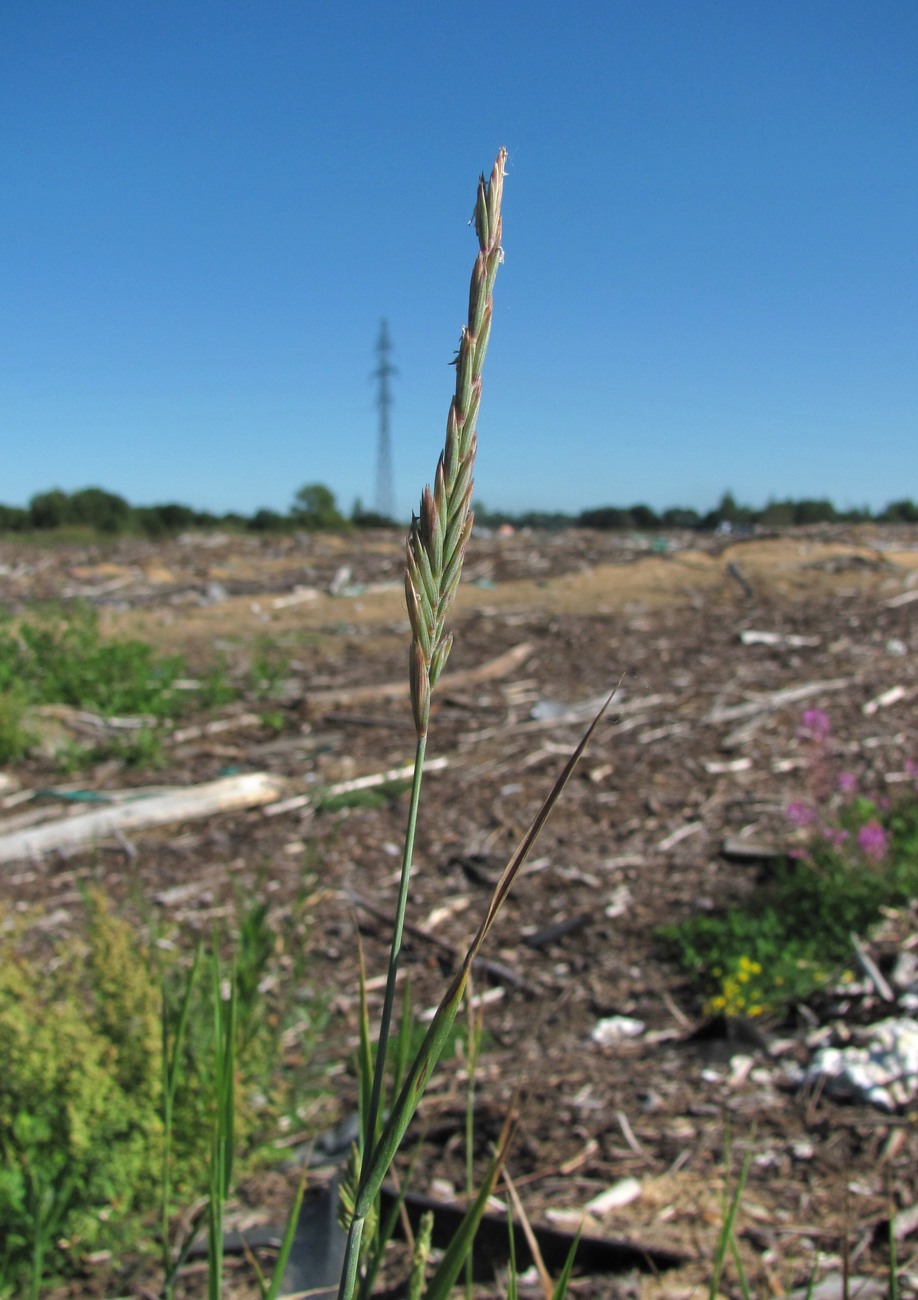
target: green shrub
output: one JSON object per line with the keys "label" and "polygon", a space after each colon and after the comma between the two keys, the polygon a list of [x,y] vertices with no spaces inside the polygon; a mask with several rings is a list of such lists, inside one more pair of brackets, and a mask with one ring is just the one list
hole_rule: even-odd
{"label": "green shrub", "polygon": [[36,1253],[41,1258],[61,1239],[83,1252],[109,1236],[125,1217],[154,1203],[157,1157],[161,1138],[159,1057],[160,1035],[159,988],[129,926],[110,916],[100,898],[91,899],[85,977],[77,951],[56,954],[60,964],[42,967],[18,954],[14,939],[7,935],[0,950],[0,1215],[0,1237],[6,1244],[0,1259],[0,1282],[21,1286]]}
{"label": "green shrub", "polygon": [[108,715],[144,713],[166,717],[175,711],[176,703],[171,687],[184,670],[180,657],[155,658],[150,646],[138,640],[103,640],[96,611],[88,605],[69,606],[64,614],[51,614],[19,624],[18,638],[5,637],[0,654],[20,676],[35,703],[62,703]]}
{"label": "green shrub", "polygon": [[[19,760],[32,744],[26,710],[47,704],[60,704],[93,712],[104,717],[141,714],[154,719],[176,718],[190,707],[216,708],[236,698],[223,662],[216,662],[195,693],[176,689],[175,683],[185,672],[181,656],[157,657],[147,643],[134,639],[104,639],[96,612],[91,606],[78,604],[35,614],[17,623],[0,618],[0,764]],[[159,766],[162,760],[161,738],[151,726],[120,736],[108,736],[101,744],[87,745],[76,742],[62,748],[56,759],[63,769],[73,772],[100,758],[118,757],[130,765]]]}
{"label": "green shrub", "polygon": [[694,918],[659,930],[683,966],[699,978],[707,994],[705,1010],[735,1016],[752,1016],[779,1011],[793,1001],[804,1001],[844,971],[852,956],[851,933],[863,934],[879,919],[881,907],[905,904],[918,894],[918,800],[912,798],[881,815],[873,802],[860,796],[841,809],[836,830],[816,829],[805,850],[780,859],[750,905],[732,908],[720,914]]}
{"label": "green shrub", "polygon": [[[171,1041],[189,978],[183,963],[142,943],[133,925],[112,915],[101,893],[88,894],[86,939],[59,944],[48,962],[24,956],[16,927],[0,928],[0,1295],[35,1295],[45,1274],[66,1272],[70,1263],[94,1248],[116,1249],[129,1238],[135,1252],[149,1232],[141,1223],[159,1204],[164,1180],[163,1068],[164,1018]],[[234,1126],[240,1159],[249,1166],[267,1156],[280,1119],[302,1099],[302,1090],[313,1083],[308,1058],[325,1021],[322,1003],[301,981],[304,906],[294,907],[279,932],[273,928],[266,902],[242,903],[230,965],[223,968],[236,990],[236,1106]],[[214,1109],[214,982],[220,980],[215,951],[201,959],[177,1069],[168,1162],[170,1189],[186,1205],[206,1192]],[[293,1070],[286,1069],[280,1053],[281,1030],[294,1014],[300,1027],[301,1058]],[[274,967],[283,958],[295,977],[268,994]]]}
{"label": "green shrub", "polygon": [[12,763],[18,761],[26,752],[31,740],[25,720],[26,699],[24,691],[16,683],[4,688],[0,685],[0,764]]}

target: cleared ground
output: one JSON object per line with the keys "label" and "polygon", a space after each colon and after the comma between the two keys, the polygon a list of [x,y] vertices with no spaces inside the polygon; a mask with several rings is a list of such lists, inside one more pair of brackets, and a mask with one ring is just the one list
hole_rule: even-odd
{"label": "cleared ground", "polygon": [[[759,1294],[785,1294],[852,1255],[851,1274],[882,1279],[889,1258],[881,1227],[889,1212],[918,1202],[918,1137],[913,1113],[890,1115],[803,1092],[787,1083],[785,1065],[806,1059],[806,1022],[762,1026],[762,1045],[690,1041],[701,1022],[699,994],[667,960],[654,927],[753,892],[761,865],[723,854],[725,840],[791,844],[785,805],[806,791],[807,775],[797,733],[801,710],[817,706],[830,715],[839,762],[865,785],[892,796],[903,788],[907,758],[918,758],[918,550],[915,530],[866,528],[809,530],[756,538],[674,536],[656,541],[583,533],[473,540],[454,620],[456,646],[435,702],[429,755],[449,761],[427,781],[418,837],[407,961],[417,1008],[434,1005],[450,963],[476,927],[494,879],[583,729],[588,704],[618,684],[616,698],[497,927],[486,954],[503,968],[479,979],[479,992],[494,989],[486,1014],[488,1041],[477,1076],[481,1156],[516,1098],[522,1115],[509,1165],[533,1220],[570,1224],[593,1197],[626,1176],[638,1180],[640,1196],[594,1223],[594,1233],[685,1252],[692,1261],[661,1276],[597,1275],[582,1283],[581,1295],[705,1295],[729,1145],[735,1173],[748,1151],[751,1161],[739,1229],[745,1263]],[[404,764],[412,756],[400,539],[375,535],[349,538],[189,538],[164,544],[42,550],[0,542],[0,600],[17,610],[36,600],[86,598],[99,606],[107,630],[184,652],[194,674],[221,658],[244,695],[216,718],[228,727],[165,743],[167,768],[153,773],[102,765],[81,781],[89,789],[205,783],[226,770],[271,772],[285,779],[285,797]],[[315,814],[306,803],[276,815],[263,808],[136,834],[129,843],[0,867],[0,898],[40,906],[57,934],[81,925],[80,883],[99,879],[129,912],[170,911],[190,934],[235,908],[240,886],[268,892],[277,910],[298,894],[306,870],[316,879],[313,972],[334,1006],[327,1061],[347,1061],[356,1033],[355,925],[361,926],[370,972],[382,972],[406,805],[399,797],[384,806]],[[421,1190],[437,1179],[462,1187],[463,1061],[446,1061],[422,1107]],[[918,935],[916,911],[893,918],[872,950],[884,962]],[[639,1036],[605,1048],[590,1037],[598,1021],[619,1014],[644,1022]],[[33,757],[8,776],[23,789],[49,783],[49,761]],[[343,1070],[335,1082],[342,1116],[354,1103],[354,1079]],[[253,686],[252,663],[274,663],[276,677],[260,691]],[[915,1236],[899,1242],[900,1262],[916,1256]],[[740,638],[752,630],[776,635],[770,643]]]}

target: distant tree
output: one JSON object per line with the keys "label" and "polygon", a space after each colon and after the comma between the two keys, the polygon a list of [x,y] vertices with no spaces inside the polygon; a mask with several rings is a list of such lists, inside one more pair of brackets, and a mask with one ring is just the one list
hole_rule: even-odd
{"label": "distant tree", "polygon": [[372,510],[364,510],[351,513],[351,522],[356,528],[371,529],[395,529],[401,526],[398,521]]}
{"label": "distant tree", "polygon": [[769,527],[786,527],[792,525],[794,521],[794,504],[791,500],[781,501],[770,500],[758,515],[758,522]]}
{"label": "distant tree", "polygon": [[167,535],[169,531],[166,527],[156,508],[142,506],[133,508],[132,521],[134,530],[149,538],[154,539]]}
{"label": "distant tree", "polygon": [[517,528],[528,528],[541,531],[559,531],[573,526],[575,522],[573,517],[563,512],[557,512],[533,510],[524,512],[518,515],[509,517],[507,521]]}
{"label": "distant tree", "polygon": [[149,508],[160,519],[165,530],[169,532],[176,532],[193,526],[195,519],[195,512],[191,507],[179,503],[169,502],[155,505]]}
{"label": "distant tree", "polygon": [[838,518],[833,503],[827,499],[802,499],[794,503],[794,523],[800,525],[828,522],[833,522]]}
{"label": "distant tree", "polygon": [[737,503],[732,493],[728,491],[723,494],[716,511],[719,523],[726,523],[739,526],[748,525],[754,522],[755,512],[747,506],[742,506]]}
{"label": "distant tree", "polygon": [[25,531],[30,526],[31,520],[30,512],[25,509],[0,504],[0,532],[18,532]]}
{"label": "distant tree", "polygon": [[653,509],[644,504],[637,504],[630,507],[630,514],[634,522],[636,528],[648,530],[653,529],[659,526],[659,517]]}
{"label": "distant tree", "polygon": [[223,522],[223,518],[209,511],[193,511],[192,514],[191,526],[202,529],[216,528]]}
{"label": "distant tree", "polygon": [[879,517],[881,522],[892,523],[918,523],[918,506],[910,499],[901,499],[888,504]]}
{"label": "distant tree", "polygon": [[127,527],[131,514],[131,509],[128,503],[123,497],[97,487],[89,487],[71,494],[69,501],[70,522],[90,526],[101,532],[112,534],[123,531]]}
{"label": "distant tree", "polygon": [[692,508],[673,507],[665,509],[660,517],[660,524],[666,528],[681,529],[696,529],[700,524],[701,518],[698,512]]}
{"label": "distant tree", "polygon": [[607,506],[582,511],[578,517],[577,523],[582,527],[603,530],[624,530],[632,528],[635,522],[630,510],[613,506]]}
{"label": "distant tree", "polygon": [[496,529],[502,524],[514,522],[512,515],[504,511],[489,509],[483,501],[477,501],[474,506],[475,523],[479,528],[490,529]]}
{"label": "distant tree", "polygon": [[267,508],[259,508],[248,521],[247,526],[249,530],[259,532],[269,532],[280,531],[289,526],[289,519],[273,509]]}
{"label": "distant tree", "polygon": [[308,484],[301,487],[296,493],[290,509],[290,516],[299,526],[312,530],[331,530],[340,529],[345,523],[343,516],[338,512],[334,495],[329,488],[321,484]]}
{"label": "distant tree", "polygon": [[33,496],[29,503],[29,511],[32,526],[38,529],[47,529],[56,528],[70,522],[70,497],[58,487],[49,491]]}

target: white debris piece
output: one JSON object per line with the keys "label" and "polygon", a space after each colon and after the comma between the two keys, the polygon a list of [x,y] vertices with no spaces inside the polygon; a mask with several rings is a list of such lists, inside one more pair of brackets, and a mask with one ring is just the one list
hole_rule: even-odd
{"label": "white debris piece", "polygon": [[644,1033],[646,1027],[644,1021],[624,1016],[614,1016],[599,1020],[591,1032],[591,1039],[600,1046],[613,1046],[625,1039],[637,1037]]}
{"label": "white debris piece", "polygon": [[763,630],[747,629],[741,631],[739,635],[740,640],[743,645],[752,645],[759,644],[771,646],[783,646],[797,648],[820,646],[821,641],[819,637],[785,634]]}
{"label": "white debris piece", "polygon": [[626,884],[621,884],[612,891],[609,902],[604,910],[606,918],[614,919],[625,914],[629,909],[633,901],[632,893]]}
{"label": "white debris piece", "polygon": [[584,1207],[591,1213],[601,1217],[613,1210],[627,1205],[641,1196],[641,1186],[637,1179],[629,1176],[620,1180],[601,1193],[594,1197]]}
{"label": "white debris piece", "polygon": [[829,1093],[865,1101],[887,1112],[907,1104],[918,1095],[918,1020],[903,1017],[879,1022],[862,1031],[863,1046],[852,1046],[843,1048],[823,1047],[816,1052],[806,1072],[805,1082],[813,1084],[821,1080]]}

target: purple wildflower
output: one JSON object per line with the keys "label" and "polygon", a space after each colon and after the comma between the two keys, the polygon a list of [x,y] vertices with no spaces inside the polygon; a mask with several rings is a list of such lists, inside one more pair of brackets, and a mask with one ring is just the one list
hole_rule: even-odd
{"label": "purple wildflower", "polygon": [[889,838],[888,833],[877,821],[871,820],[864,824],[858,832],[857,841],[860,849],[869,860],[876,862],[881,861],[887,850]]}
{"label": "purple wildflower", "polygon": [[845,830],[840,828],[836,828],[824,827],[821,832],[824,839],[837,849],[841,847],[849,837],[849,833]]}
{"label": "purple wildflower", "polygon": [[799,733],[801,739],[809,739],[819,742],[827,740],[831,732],[831,723],[829,717],[823,710],[816,708],[804,710]]}
{"label": "purple wildflower", "polygon": [[836,782],[838,788],[845,796],[852,796],[857,793],[858,787],[858,781],[855,774],[847,771],[843,771],[838,774]]}
{"label": "purple wildflower", "polygon": [[801,829],[811,826],[817,819],[817,811],[810,806],[801,802],[790,802],[786,808],[786,814],[789,820],[797,827]]}

